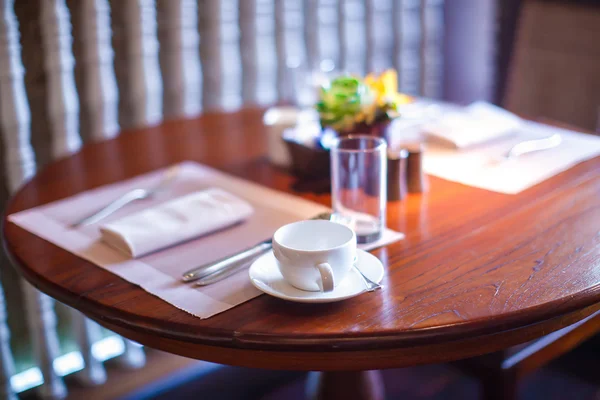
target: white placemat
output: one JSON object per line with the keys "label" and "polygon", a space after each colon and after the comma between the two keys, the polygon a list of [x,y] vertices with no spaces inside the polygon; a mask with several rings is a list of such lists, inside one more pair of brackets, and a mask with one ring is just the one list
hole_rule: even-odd
{"label": "white placemat", "polygon": [[[262,294],[250,284],[246,269],[220,282],[201,288],[182,283],[179,277],[186,271],[192,268],[242,250],[270,237],[279,226],[299,220],[311,218],[317,214],[328,211],[327,207],[238,178],[192,162],[183,162],[177,179],[164,195],[131,204],[99,223],[107,222],[186,194],[212,187],[221,188],[248,201],[254,208],[254,213],[246,222],[231,228],[186,242],[164,250],[135,259],[131,259],[101,242],[97,224],[74,229],[69,227],[72,223],[89,214],[130,190],[142,187],[150,187],[161,179],[163,169],[124,181],[81,193],[72,197],[8,216],[8,220],[60,247],[65,249],[137,285],[171,304],[200,318],[208,318]],[[404,234],[387,230],[381,240],[361,248],[368,250],[402,239]]]}
{"label": "white placemat", "polygon": [[[516,194],[560,173],[579,163],[600,155],[600,138],[592,135],[579,133],[534,122],[524,121],[522,126],[513,136],[471,149],[461,151],[433,146],[429,146],[424,159],[424,169],[426,173],[448,180],[492,191],[509,194]],[[522,141],[548,137],[556,133],[560,134],[562,142],[555,148],[527,154],[507,161],[501,161],[502,156],[513,146]]]}

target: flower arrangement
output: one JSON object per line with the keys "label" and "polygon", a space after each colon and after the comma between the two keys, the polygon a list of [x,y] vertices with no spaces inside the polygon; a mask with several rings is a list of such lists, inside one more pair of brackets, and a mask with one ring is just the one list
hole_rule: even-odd
{"label": "flower arrangement", "polygon": [[323,128],[330,128],[341,134],[353,133],[357,130],[364,130],[379,124],[388,122],[398,115],[397,110],[400,105],[409,103],[412,99],[408,96],[397,92],[397,75],[395,70],[387,70],[378,76],[370,73],[363,79],[353,76],[341,76],[334,79],[327,84],[321,87],[316,108],[319,114],[320,122]]}

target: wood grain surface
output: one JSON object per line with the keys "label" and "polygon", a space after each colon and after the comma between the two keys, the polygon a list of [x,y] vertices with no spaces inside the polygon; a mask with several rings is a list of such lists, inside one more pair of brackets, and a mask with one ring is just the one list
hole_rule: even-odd
{"label": "wood grain surface", "polygon": [[[16,268],[39,289],[79,310],[100,323],[144,344],[186,356],[237,365],[314,370],[374,369],[451,360],[492,351],[530,340],[582,319],[599,309],[600,293],[600,157],[581,164],[518,195],[503,195],[432,178],[428,194],[410,194],[400,202],[388,203],[388,226],[406,233],[406,239],[373,252],[385,265],[384,290],[329,305],[293,304],[264,295],[206,320],[195,318],[110,273],[47,242],[3,219],[4,244]],[[193,160],[283,191],[292,192],[293,177],[269,165],[264,155],[266,144],[261,109],[248,109],[233,114],[210,113],[193,120],[167,122],[157,127],[124,132],[116,139],[83,147],[81,152],[48,165],[16,194],[5,211],[6,215],[185,160]],[[306,198],[329,205],[330,196],[309,193],[297,193]]]}

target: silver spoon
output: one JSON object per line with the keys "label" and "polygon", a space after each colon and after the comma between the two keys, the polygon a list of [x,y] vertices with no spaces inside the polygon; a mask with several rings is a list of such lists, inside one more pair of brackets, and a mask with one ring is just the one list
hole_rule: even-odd
{"label": "silver spoon", "polygon": [[363,282],[364,282],[368,292],[371,292],[382,288],[383,286],[371,280],[363,274],[357,266],[357,261],[355,258],[355,261],[352,266],[359,274],[363,280]]}
{"label": "silver spoon", "polygon": [[505,160],[510,160],[525,154],[533,152],[538,151],[549,149],[556,147],[562,142],[562,137],[558,134],[553,134],[553,135],[543,138],[524,141],[519,143],[515,145],[508,151],[504,157]]}
{"label": "silver spoon", "polygon": [[134,201],[150,198],[157,193],[163,190],[174,181],[179,171],[179,166],[173,166],[164,172],[163,176],[160,182],[151,188],[140,188],[131,190],[99,210],[77,221],[70,226],[73,228],[88,225],[99,221],[107,217],[128,204]]}

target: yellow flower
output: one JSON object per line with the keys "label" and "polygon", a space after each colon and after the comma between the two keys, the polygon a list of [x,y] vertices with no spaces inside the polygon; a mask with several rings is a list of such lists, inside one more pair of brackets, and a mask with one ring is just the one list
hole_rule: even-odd
{"label": "yellow flower", "polygon": [[395,108],[400,105],[408,103],[412,101],[411,97],[397,92],[398,85],[397,72],[393,69],[389,69],[377,76],[372,73],[366,76],[364,80],[365,84],[369,87],[374,94],[375,98],[375,102],[378,106],[383,107],[390,104]]}

